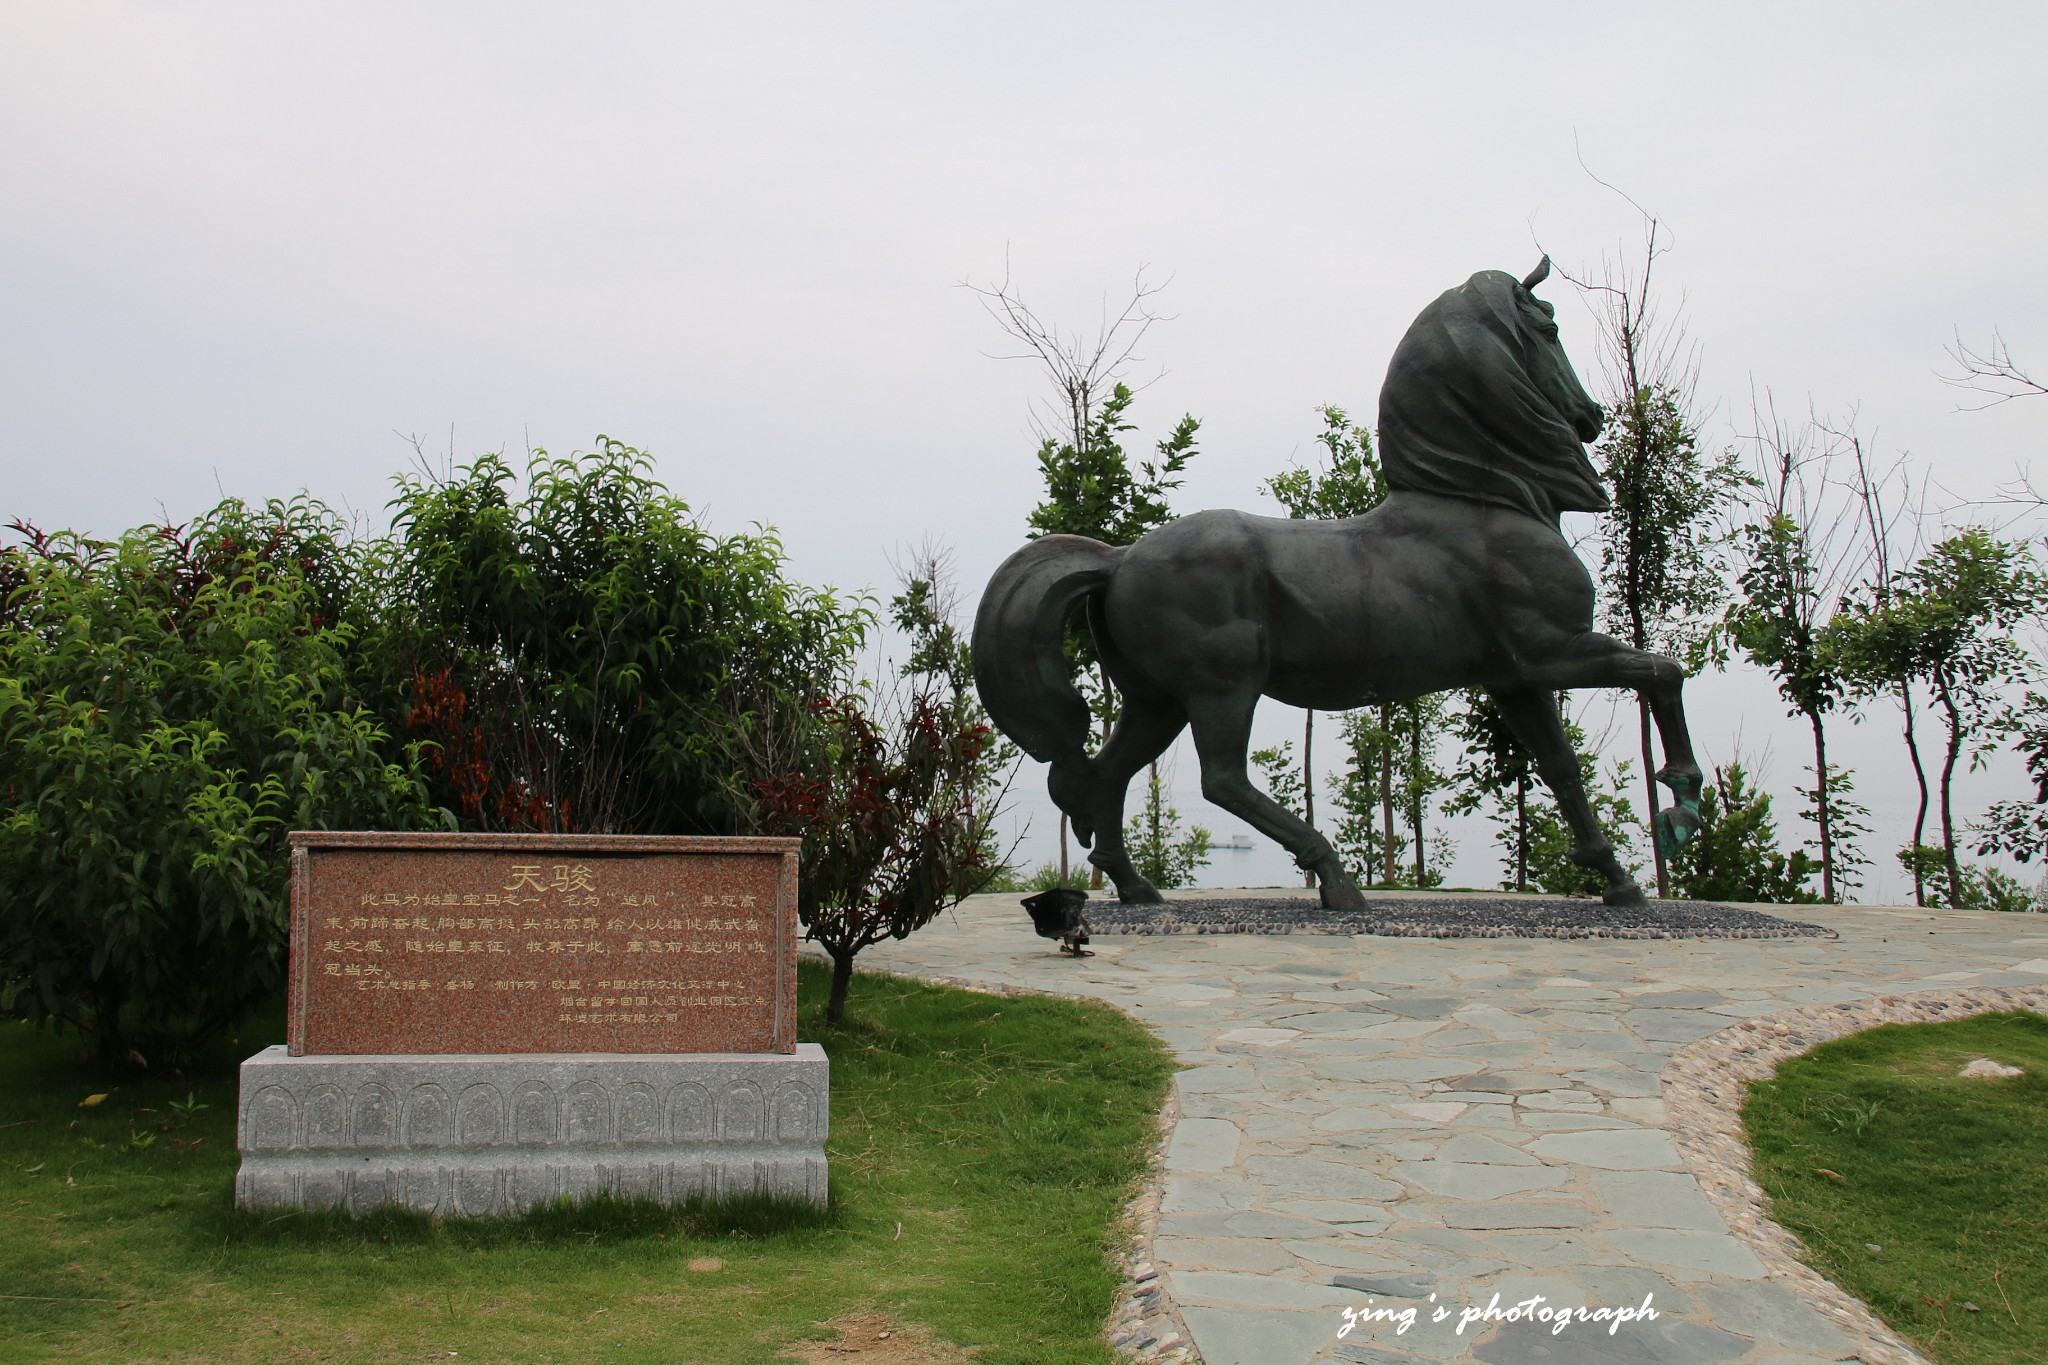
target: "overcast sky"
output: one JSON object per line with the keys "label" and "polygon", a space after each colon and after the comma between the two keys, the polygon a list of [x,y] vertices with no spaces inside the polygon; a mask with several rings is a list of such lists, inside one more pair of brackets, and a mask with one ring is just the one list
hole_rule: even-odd
{"label": "overcast sky", "polygon": [[[95,531],[298,490],[378,515],[416,434],[435,454],[584,448],[601,432],[651,450],[667,483],[722,528],[779,527],[799,578],[847,587],[888,584],[890,556],[930,535],[954,543],[968,600],[1016,542],[1038,490],[1028,410],[1043,381],[1018,362],[960,282],[1010,276],[1047,319],[1083,326],[1147,264],[1174,319],[1147,338],[1137,419],[1152,440],[1184,411],[1203,418],[1202,445],[1176,507],[1261,507],[1259,481],[1309,452],[1319,403],[1371,417],[1390,349],[1423,304],[1479,268],[1529,269],[1542,247],[1577,274],[1639,237],[1635,209],[1588,176],[1582,161],[1662,218],[1672,236],[1659,276],[1699,345],[1710,438],[1729,443],[1755,383],[1795,410],[1851,411],[1885,451],[1908,449],[1956,497],[1982,497],[2040,450],[2048,399],[1969,413],[1937,378],[1952,331],[1980,345],[1999,327],[2016,355],[2048,371],[2042,127],[2048,126],[2048,12],[2037,5],[911,5],[0,3],[0,515]],[[1765,683],[1710,677],[1694,687],[1702,749],[1725,759],[1737,725],[1789,788],[1800,752]],[[1569,285],[1552,279],[1567,348],[1594,379],[1593,326]],[[1888,712],[1867,725],[1873,805],[1895,806]],[[2019,794],[2013,768],[1979,779],[1972,801]],[[1469,878],[1491,877],[1476,837]]]}

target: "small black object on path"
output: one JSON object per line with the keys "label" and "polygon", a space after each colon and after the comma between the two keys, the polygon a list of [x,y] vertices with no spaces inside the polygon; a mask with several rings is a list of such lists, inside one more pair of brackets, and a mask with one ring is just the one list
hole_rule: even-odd
{"label": "small black object on path", "polygon": [[1720,903],[1658,900],[1635,906],[1617,906],[1593,900],[1475,895],[1369,897],[1363,909],[1329,910],[1306,898],[1188,898],[1153,904],[1109,904],[1097,907],[1089,927],[1102,934],[1314,934],[1407,937],[1693,939],[1835,937],[1833,931],[1817,925]]}
{"label": "small black object on path", "polygon": [[1078,957],[1094,955],[1084,947],[1089,941],[1090,924],[1081,911],[1089,898],[1087,892],[1072,887],[1057,887],[1024,899],[1022,903],[1031,916],[1035,931],[1039,936],[1060,940],[1060,952]]}

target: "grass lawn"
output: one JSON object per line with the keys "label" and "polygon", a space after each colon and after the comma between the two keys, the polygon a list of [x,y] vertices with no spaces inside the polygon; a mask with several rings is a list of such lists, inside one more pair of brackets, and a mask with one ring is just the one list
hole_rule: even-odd
{"label": "grass lawn", "polygon": [[[1884,1026],[1824,1045],[1781,1065],[1774,1081],[1753,1083],[1743,1113],[1758,1184],[1771,1198],[1773,1217],[1804,1240],[1816,1268],[1870,1305],[1888,1324],[1945,1365],[2048,1362],[2048,1017],[2013,1011],[1940,1024]],[[1959,1079],[1957,1070],[1978,1056],[2025,1069],[2024,1076],[2002,1079]]]}
{"label": "grass lawn", "polygon": [[[783,1207],[684,1212],[633,1205],[551,1212],[524,1220],[440,1225],[416,1216],[239,1215],[231,1209],[235,1061],[281,1036],[281,1025],[251,1030],[190,1077],[140,1080],[99,1075],[78,1063],[68,1039],[0,1026],[0,1361],[498,1361],[686,1365],[776,1361],[792,1343],[837,1341],[826,1319],[864,1320],[869,1337],[890,1326],[904,1361],[956,1358],[942,1343],[976,1348],[980,1363],[1110,1362],[1098,1333],[1118,1283],[1103,1252],[1146,1151],[1173,1062],[1145,1031],[1108,1007],[1044,999],[991,997],[888,977],[856,976],[845,1030],[822,1026],[825,971],[803,963],[799,1036],[823,1043],[832,1060],[831,1211],[824,1215]],[[915,1344],[928,1333],[942,1348],[927,1357]]]}

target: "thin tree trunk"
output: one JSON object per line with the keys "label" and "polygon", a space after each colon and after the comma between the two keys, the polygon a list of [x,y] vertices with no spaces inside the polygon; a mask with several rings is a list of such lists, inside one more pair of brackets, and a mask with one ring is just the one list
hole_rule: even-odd
{"label": "thin tree trunk", "polygon": [[1940,779],[1940,817],[1943,841],[1944,864],[1949,890],[1949,904],[1951,908],[1960,908],[1962,904],[1962,884],[1959,864],[1956,856],[1952,815],[1952,774],[1959,757],[1961,728],[1960,717],[1945,683],[1937,680],[1937,696],[1946,714],[1948,735]]}
{"label": "thin tree trunk", "polygon": [[1399,872],[1395,841],[1391,717],[1391,707],[1381,707],[1380,714],[1382,736],[1381,797],[1383,824],[1383,861],[1385,873],[1385,885],[1398,885]]}
{"label": "thin tree trunk", "polygon": [[1148,767],[1147,811],[1150,845],[1160,881],[1164,881],[1166,853],[1161,831],[1162,817],[1158,770],[1156,758]]}
{"label": "thin tree trunk", "polygon": [[1516,808],[1517,830],[1516,861],[1516,889],[1519,894],[1527,891],[1528,852],[1527,796],[1528,779],[1526,774],[1518,774],[1516,781]]}
{"label": "thin tree trunk", "polygon": [[1916,905],[1922,907],[1926,905],[1924,873],[1920,863],[1919,850],[1924,841],[1924,830],[1930,802],[1929,784],[1917,744],[1914,710],[1909,683],[1901,683],[1900,694],[1904,716],[1904,736],[1918,786],[1918,803],[1913,830],[1912,865]]}
{"label": "thin tree trunk", "polygon": [[1414,843],[1415,886],[1420,890],[1426,883],[1426,869],[1423,818],[1423,798],[1420,713],[1411,713],[1410,756],[1410,820]]}
{"label": "thin tree trunk", "polygon": [[[1304,822],[1314,828],[1314,787],[1312,753],[1313,749],[1314,710],[1309,708],[1305,713],[1302,771],[1304,810]],[[1305,886],[1312,889],[1318,885],[1317,876],[1313,870],[1304,870]]]}
{"label": "thin tree trunk", "polygon": [[[1107,745],[1113,728],[1115,711],[1114,692],[1106,664],[1099,663],[1104,696],[1103,745]],[[1091,863],[1089,886],[1091,890],[1100,891],[1104,885],[1104,874],[1100,866]],[[1098,830],[1097,838],[1103,837]]]}
{"label": "thin tree trunk", "polygon": [[1070,875],[1068,832],[1068,815],[1062,811],[1059,820],[1059,875],[1061,887],[1069,885]]}
{"label": "thin tree trunk", "polygon": [[1822,718],[1818,711],[1808,712],[1813,735],[1817,780],[1816,795],[1823,882],[1822,894],[1824,902],[1837,903],[1832,823],[1830,783]]}
{"label": "thin tree trunk", "polygon": [[1641,753],[1648,796],[1648,823],[1659,899],[1669,898],[1669,881],[1665,855],[1656,837],[1655,816],[1658,799],[1658,787],[1655,777],[1652,720],[1649,704],[1645,699],[1638,697]]}
{"label": "thin tree trunk", "polygon": [[827,1005],[826,1016],[827,1023],[836,1026],[842,1022],[855,953],[851,951],[843,951],[827,945],[827,950],[833,961],[833,971]]}

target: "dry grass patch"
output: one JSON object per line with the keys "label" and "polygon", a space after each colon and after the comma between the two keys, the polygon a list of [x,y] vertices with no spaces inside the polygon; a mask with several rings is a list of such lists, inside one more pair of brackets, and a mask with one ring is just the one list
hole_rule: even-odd
{"label": "dry grass patch", "polygon": [[901,1323],[873,1310],[848,1313],[817,1325],[836,1332],[835,1340],[804,1342],[786,1349],[782,1354],[805,1365],[842,1365],[853,1361],[860,1365],[969,1365],[978,1353],[935,1339],[929,1330],[917,1325]]}

